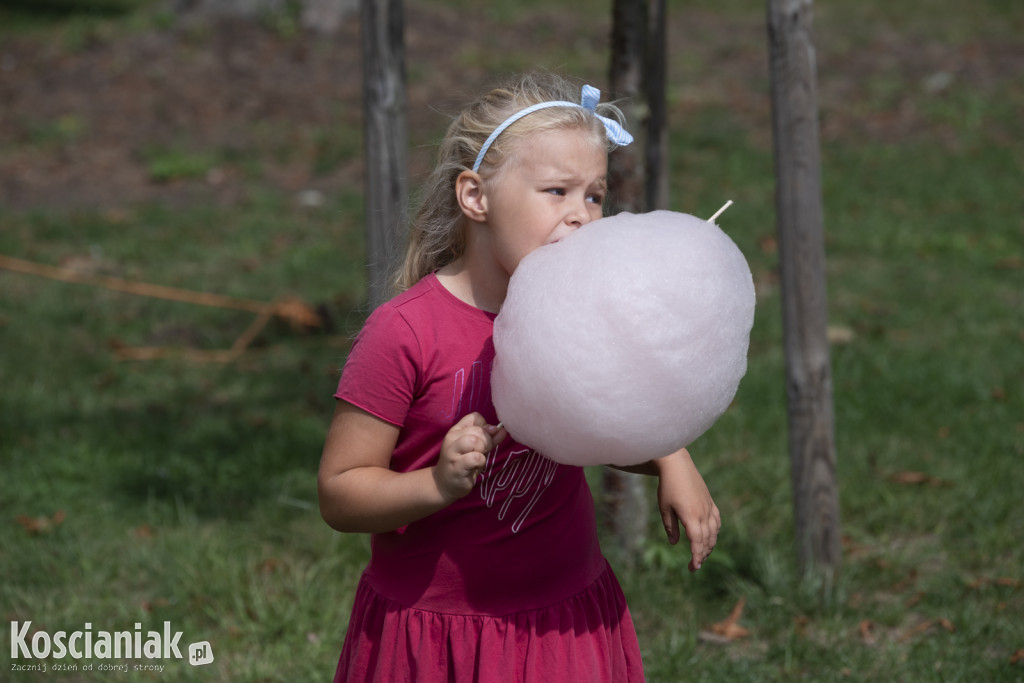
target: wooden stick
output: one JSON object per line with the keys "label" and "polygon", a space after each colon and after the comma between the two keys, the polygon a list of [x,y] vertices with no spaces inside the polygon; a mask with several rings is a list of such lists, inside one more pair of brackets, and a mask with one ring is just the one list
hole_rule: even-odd
{"label": "wooden stick", "polygon": [[714,215],[709,218],[707,222],[714,223],[715,219],[719,217],[723,212],[733,204],[733,200],[728,200]]}
{"label": "wooden stick", "polygon": [[232,362],[241,356],[251,344],[262,329],[266,326],[279,307],[276,303],[265,304],[264,308],[248,327],[236,340],[228,350],[215,350],[211,351],[195,349],[178,349],[171,347],[132,347],[116,349],[115,353],[119,360],[148,360],[178,356],[194,362],[211,362],[228,363]]}
{"label": "wooden stick", "polygon": [[322,323],[317,315],[304,306],[297,305],[294,300],[281,300],[272,304],[261,301],[182,289],[160,285],[131,281],[111,276],[93,275],[72,270],[20,259],[0,254],[0,268],[22,273],[45,277],[63,282],[85,284],[148,297],[207,306],[246,311],[263,314],[271,307],[271,315],[277,315],[305,325],[318,326]]}
{"label": "wooden stick", "polygon": [[276,308],[276,304],[267,304],[257,317],[253,321],[245,331],[239,336],[231,347],[231,351],[235,356],[239,355],[249,346],[259,333],[268,323],[273,316]]}

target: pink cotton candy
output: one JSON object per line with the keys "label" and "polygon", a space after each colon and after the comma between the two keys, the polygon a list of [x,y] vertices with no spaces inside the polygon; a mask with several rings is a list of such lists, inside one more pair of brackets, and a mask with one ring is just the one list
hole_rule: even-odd
{"label": "pink cotton candy", "polygon": [[746,371],[746,358],[755,305],[754,287],[747,262],[733,241],[714,224],[687,214],[658,210],[648,214],[621,214],[590,223],[561,241],[535,250],[520,263],[509,284],[508,294],[494,327],[495,360],[492,377],[492,396],[498,416],[513,437],[558,462],[579,466],[603,464],[633,465],[685,448],[702,434],[727,410]]}

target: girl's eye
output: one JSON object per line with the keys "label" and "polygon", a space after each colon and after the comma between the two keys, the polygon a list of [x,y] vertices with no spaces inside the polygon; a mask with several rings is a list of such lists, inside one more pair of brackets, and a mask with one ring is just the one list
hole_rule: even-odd
{"label": "girl's eye", "polygon": [[603,204],[603,198],[604,198],[603,194],[596,193],[588,196],[588,201],[599,205]]}
{"label": "girl's eye", "polygon": [[548,188],[545,192],[558,196],[565,196],[566,192],[563,188]]}

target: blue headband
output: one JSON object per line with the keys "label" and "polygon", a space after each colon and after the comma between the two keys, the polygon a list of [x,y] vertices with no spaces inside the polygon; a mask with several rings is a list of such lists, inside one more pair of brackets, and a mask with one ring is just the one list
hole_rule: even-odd
{"label": "blue headband", "polygon": [[[519,111],[508,118],[494,130],[484,143],[477,156],[472,171],[477,172],[481,166],[484,156],[496,138],[511,125],[525,116],[539,110],[554,107],[570,107],[581,108],[594,113],[600,97],[600,90],[588,85],[583,85],[580,104],[566,101],[548,101],[536,104]],[[608,139],[617,146],[629,145],[634,138],[615,120],[600,115],[594,114],[603,123]]]}

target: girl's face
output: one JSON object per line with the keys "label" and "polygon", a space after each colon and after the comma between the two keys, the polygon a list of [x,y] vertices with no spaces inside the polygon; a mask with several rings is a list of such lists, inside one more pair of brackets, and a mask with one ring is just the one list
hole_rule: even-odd
{"label": "girl's face", "polygon": [[504,168],[486,184],[484,194],[494,258],[510,277],[523,258],[538,247],[558,241],[582,226],[602,216],[602,203],[606,193],[607,153],[602,141],[589,131],[578,129],[556,129],[537,133],[522,139]]}

